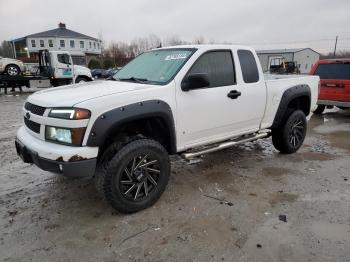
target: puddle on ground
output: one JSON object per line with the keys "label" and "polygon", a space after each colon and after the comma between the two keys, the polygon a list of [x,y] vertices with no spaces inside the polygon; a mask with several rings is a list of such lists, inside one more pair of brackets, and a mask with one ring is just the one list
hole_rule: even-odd
{"label": "puddle on ground", "polygon": [[332,160],[336,157],[335,156],[330,154],[317,152],[302,152],[304,153],[300,153],[299,156],[302,157],[303,160],[315,161],[319,160],[320,161],[325,161]]}
{"label": "puddle on ground", "polygon": [[297,200],[299,196],[300,195],[295,194],[279,192],[272,194],[270,194],[269,204],[270,202],[271,206],[275,206],[280,203],[287,202],[293,202]]}
{"label": "puddle on ground", "polygon": [[342,131],[334,132],[330,134],[327,135],[327,138],[332,146],[335,147],[349,151],[350,151],[350,130],[348,131]]}
{"label": "puddle on ground", "polygon": [[333,160],[337,157],[335,155],[326,153],[316,152],[311,152],[307,151],[309,152],[298,152],[294,154],[290,155],[288,155],[288,161],[294,162],[311,161],[328,161]]}
{"label": "puddle on ground", "polygon": [[294,172],[291,169],[278,167],[266,167],[262,169],[262,174],[265,176],[280,176],[289,174]]}

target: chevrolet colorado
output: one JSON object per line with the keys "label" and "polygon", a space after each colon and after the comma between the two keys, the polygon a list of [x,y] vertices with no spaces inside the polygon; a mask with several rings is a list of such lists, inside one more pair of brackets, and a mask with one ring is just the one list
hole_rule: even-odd
{"label": "chevrolet colorado", "polygon": [[37,92],[27,98],[23,108],[24,124],[18,131],[15,144],[18,153],[25,163],[35,163],[41,169],[64,174],[68,176],[94,177],[98,192],[118,211],[126,213],[135,212],[148,207],[155,203],[165,189],[170,175],[169,154],[180,154],[187,159],[242,143],[270,136],[276,149],[287,154],[296,152],[301,146],[305,138],[307,126],[306,116],[316,107],[319,81],[319,76],[264,76],[255,51],[250,47],[227,45],[191,45],[187,46],[160,48],[146,52],[138,56],[119,71],[108,81],[95,82],[59,87]]}

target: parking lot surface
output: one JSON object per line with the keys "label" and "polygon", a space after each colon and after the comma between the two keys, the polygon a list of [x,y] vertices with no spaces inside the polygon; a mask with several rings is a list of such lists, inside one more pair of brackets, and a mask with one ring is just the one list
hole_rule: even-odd
{"label": "parking lot surface", "polygon": [[22,123],[21,108],[28,94],[0,96],[0,261],[269,261],[350,261],[350,111],[330,110],[321,116],[311,115],[307,139],[300,151],[292,155],[281,155],[273,147],[269,138],[207,155],[189,162],[173,156],[172,173],[167,189],[161,198],[153,207],[133,215],[122,215],[113,210],[97,196],[92,181],[70,179],[43,171],[34,166],[23,163],[16,154],[14,144],[16,131]]}

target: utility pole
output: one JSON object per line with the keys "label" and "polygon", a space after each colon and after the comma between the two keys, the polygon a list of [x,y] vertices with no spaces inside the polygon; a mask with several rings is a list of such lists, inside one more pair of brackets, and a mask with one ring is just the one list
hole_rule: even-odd
{"label": "utility pole", "polygon": [[334,49],[334,59],[336,55],[337,41],[338,43],[338,36],[336,36],[335,44]]}

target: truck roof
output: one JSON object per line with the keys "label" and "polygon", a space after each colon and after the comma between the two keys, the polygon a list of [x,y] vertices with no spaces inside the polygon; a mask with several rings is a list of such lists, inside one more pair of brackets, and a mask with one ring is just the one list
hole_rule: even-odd
{"label": "truck roof", "polygon": [[179,49],[192,48],[200,50],[211,50],[220,49],[218,50],[225,49],[235,49],[233,50],[241,49],[250,50],[255,52],[255,49],[251,47],[247,46],[240,45],[226,44],[194,44],[190,45],[184,45],[170,46],[158,48],[156,49],[175,49],[173,48]]}

